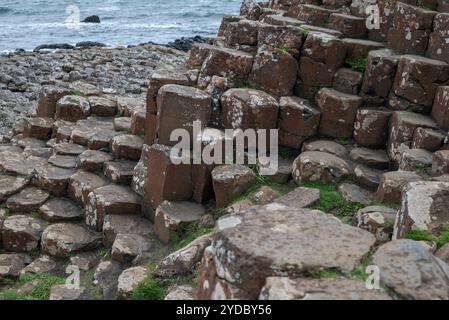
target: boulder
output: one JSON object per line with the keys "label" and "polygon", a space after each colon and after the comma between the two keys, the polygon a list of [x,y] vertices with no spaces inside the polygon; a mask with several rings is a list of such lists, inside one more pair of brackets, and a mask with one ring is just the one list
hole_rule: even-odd
{"label": "boulder", "polygon": [[415,130],[411,147],[413,149],[422,149],[434,152],[442,148],[446,135],[441,131],[429,128],[422,128],[420,127]]}
{"label": "boulder", "polygon": [[364,147],[373,148],[385,147],[388,137],[389,121],[391,116],[391,112],[383,109],[378,109],[360,108],[357,113],[354,125],[354,138],[359,145]]}
{"label": "boulder", "polygon": [[69,179],[75,172],[74,170],[61,168],[54,166],[50,165],[46,165],[36,169],[36,173],[33,179],[33,183],[37,186],[49,192],[55,196],[62,196],[66,195],[68,186]]}
{"label": "boulder", "polygon": [[445,300],[449,299],[449,267],[442,261],[434,256],[423,246],[419,243],[411,240],[397,240],[385,244],[377,250],[373,257],[373,262],[379,269],[381,273],[380,281],[383,285],[392,290],[402,299],[417,300]]}
{"label": "boulder", "polygon": [[438,237],[449,221],[445,214],[449,200],[449,183],[437,182],[420,181],[410,183],[404,188],[403,193],[401,210],[399,211],[395,226],[394,237],[396,239],[405,237],[407,233],[413,230],[426,230]]}
{"label": "boulder", "polygon": [[67,195],[79,205],[83,207],[87,205],[89,200],[88,195],[93,191],[98,188],[105,186],[107,183],[106,179],[103,177],[92,173],[80,170],[76,173],[70,177],[69,182]]}
{"label": "boulder", "polygon": [[51,225],[45,229],[42,235],[42,244],[41,242],[42,251],[52,256],[64,258],[79,252],[94,249],[101,244],[101,234],[90,230],[79,224],[63,223],[58,223]]}
{"label": "boulder", "polygon": [[391,171],[383,174],[377,191],[376,196],[378,200],[384,203],[398,203],[401,201],[402,193],[403,188],[410,182],[419,181],[423,179],[420,176],[414,172],[404,171]]}
{"label": "boulder", "polygon": [[415,171],[419,173],[424,173],[429,172],[432,165],[432,161],[433,155],[432,153],[426,150],[422,149],[411,149],[403,152],[401,160],[399,167],[400,170],[409,171]]}
{"label": "boulder", "polygon": [[78,120],[85,119],[90,115],[91,111],[89,101],[85,98],[81,96],[65,96],[57,102],[56,108],[56,112],[55,116],[57,120],[58,119],[75,122]]}
{"label": "boulder", "polygon": [[432,161],[432,175],[436,176],[438,175],[449,174],[449,150],[442,150],[434,153]]}
{"label": "boulder", "polygon": [[118,293],[119,297],[124,298],[130,298],[135,290],[138,288],[139,284],[146,280],[148,274],[148,270],[143,267],[133,267],[123,271],[120,275],[118,279]]}
{"label": "boulder", "polygon": [[362,83],[363,73],[346,68],[341,68],[337,70],[334,76],[333,83],[333,88],[338,91],[348,94],[354,95],[358,95],[360,87]]}
{"label": "boulder", "polygon": [[378,189],[381,179],[381,177],[384,172],[382,171],[370,168],[363,165],[356,165],[354,169],[354,172],[355,178],[358,184],[362,187],[372,191],[376,191]]}
{"label": "boulder", "polygon": [[39,212],[44,220],[52,222],[60,222],[80,219],[83,214],[82,210],[76,205],[72,202],[63,198],[53,198],[48,201],[43,205],[39,208]]}
{"label": "boulder", "polygon": [[14,215],[4,219],[2,230],[1,229],[3,246],[7,251],[18,252],[30,252],[38,247],[41,236],[44,229],[44,224],[42,220],[22,215]]}
{"label": "boulder", "polygon": [[396,219],[397,210],[382,206],[370,206],[359,210],[353,217],[353,225],[359,228],[366,230],[375,235],[377,243],[384,243],[390,241],[392,237],[394,223]]}
{"label": "boulder", "polygon": [[15,194],[20,191],[27,186],[29,180],[25,178],[6,175],[0,175],[0,203],[2,203],[7,200],[7,198]]}
{"label": "boulder", "polygon": [[26,121],[23,133],[23,138],[33,138],[41,140],[49,140],[52,134],[53,120],[49,118],[41,118],[37,117],[33,118],[26,120]]}
{"label": "boulder", "polygon": [[127,160],[116,160],[114,161],[109,161],[104,164],[104,169],[103,174],[104,172],[105,177],[115,184],[118,184],[127,186],[131,185],[132,180],[134,172],[134,169],[137,164],[136,162]]}
{"label": "boulder", "polygon": [[366,37],[368,30],[366,27],[366,18],[353,16],[352,15],[337,13],[333,13],[329,15],[328,28],[339,30],[346,38],[351,38],[355,39],[357,38],[362,39]]}
{"label": "boulder", "polygon": [[64,88],[58,87],[51,85],[46,85],[41,88],[39,92],[37,108],[36,113],[38,117],[46,117],[53,118],[55,114],[56,110],[56,105],[59,100],[63,97],[70,94],[70,90]]}
{"label": "boulder", "polygon": [[168,244],[175,234],[183,231],[187,225],[198,220],[205,214],[205,210],[203,206],[195,203],[183,201],[165,201],[160,204],[156,210],[155,215],[154,231],[159,240]]}
{"label": "boulder", "polygon": [[107,215],[105,218],[103,228],[103,244],[107,247],[111,247],[114,242],[117,235],[120,234],[135,234],[139,235],[146,236],[153,234],[153,226],[151,222],[141,216],[135,215],[124,214],[122,215]]}
{"label": "boulder", "polygon": [[26,254],[20,253],[10,253],[8,254],[0,254],[0,280],[10,278],[18,278],[22,269],[26,267],[31,261],[31,257]]}
{"label": "boulder", "polygon": [[[375,241],[374,236],[363,230],[346,225],[334,218],[317,211],[289,207],[276,203],[261,207],[253,207],[243,213],[222,217],[217,223],[218,232],[214,238],[212,245],[207,247],[200,272],[199,299],[257,299],[267,277],[283,274],[290,277],[294,277],[320,270],[332,269],[346,274],[351,272],[370,249]],[[291,243],[296,243],[292,251]],[[265,245],[260,246],[261,240]]]}
{"label": "boulder", "polygon": [[77,167],[86,171],[94,172],[97,171],[103,171],[103,164],[113,160],[112,156],[108,153],[102,151],[94,150],[87,150],[80,154],[77,158]]}
{"label": "boulder", "polygon": [[107,185],[93,190],[88,196],[88,201],[85,214],[86,218],[86,224],[93,229],[100,231],[103,229],[103,223],[106,215],[117,214],[137,214],[141,213],[141,200],[138,195],[134,193],[131,189],[123,186],[115,185]]}
{"label": "boulder", "polygon": [[442,13],[436,14],[433,21],[433,25],[432,32],[429,37],[429,41],[427,49],[426,56],[435,59],[442,60],[449,63],[449,44],[447,41],[447,30],[449,30],[449,11],[444,12]]}
{"label": "boulder", "polygon": [[23,268],[21,272],[21,276],[28,274],[36,275],[40,275],[52,273],[56,271],[57,271],[58,266],[57,261],[52,258],[46,255],[42,255],[36,259],[24,268]]}
{"label": "boulder", "polygon": [[275,202],[294,208],[304,208],[311,207],[320,202],[320,192],[318,189],[298,187],[292,191],[276,199]]}
{"label": "boulder", "polygon": [[137,234],[127,234],[119,233],[115,238],[112,246],[111,253],[112,259],[119,262],[124,264],[131,263],[139,256],[143,253],[149,251],[153,249],[154,245],[151,240],[147,237]]}
{"label": "boulder", "polygon": [[342,145],[334,141],[330,140],[313,140],[315,141],[311,141],[305,142],[302,148],[302,152],[311,151],[317,151],[322,152],[329,153],[341,158],[346,158],[350,155],[349,154],[348,150]]}
{"label": "boulder", "polygon": [[27,187],[18,193],[10,197],[6,202],[7,207],[11,210],[15,212],[32,212],[38,210],[41,205],[46,202],[50,195],[46,192],[40,189],[33,187]]}
{"label": "boulder", "polygon": [[221,166],[217,166],[212,172],[212,178],[216,201],[217,208],[223,208],[233,201],[232,200],[246,192],[250,187],[256,183],[256,176],[250,168],[242,165],[223,165]]}
{"label": "boulder", "polygon": [[350,155],[351,160],[369,167],[377,169],[388,169],[390,161],[387,154],[384,150],[378,149],[359,148],[355,148],[351,150]]}
{"label": "boulder", "polygon": [[57,285],[52,287],[50,291],[50,295],[49,300],[59,301],[82,300],[89,300],[88,292],[86,288],[82,286],[78,286],[70,285],[64,284],[66,285]]}
{"label": "boulder", "polygon": [[338,190],[344,200],[348,203],[357,203],[365,205],[371,204],[374,200],[374,194],[370,191],[362,188],[355,184],[347,183],[342,183],[338,188]]}
{"label": "boulder", "polygon": [[77,157],[73,156],[53,155],[48,159],[48,163],[56,167],[57,167],[65,169],[73,169],[77,167]]}
{"label": "boulder", "polygon": [[316,97],[316,103],[321,111],[321,119],[319,131],[321,135],[336,138],[348,138],[352,136],[354,128],[354,123],[358,108],[360,107],[363,101],[360,97],[339,92],[333,89],[325,88],[321,89]]}
{"label": "boulder", "polygon": [[114,117],[116,114],[118,109],[117,106],[117,101],[113,99],[104,97],[89,97],[88,99],[91,109],[91,113],[97,116],[102,117]]}
{"label": "boulder", "polygon": [[352,173],[352,170],[346,161],[334,155],[328,153],[316,151],[305,151],[294,161],[292,173],[294,181],[298,184],[309,182],[314,182],[318,181],[324,183],[338,183],[349,177]]}

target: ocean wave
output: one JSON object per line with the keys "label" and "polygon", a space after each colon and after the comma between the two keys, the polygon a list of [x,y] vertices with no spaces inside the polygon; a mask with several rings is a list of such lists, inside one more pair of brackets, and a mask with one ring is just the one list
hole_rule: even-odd
{"label": "ocean wave", "polygon": [[0,15],[2,14],[6,14],[12,12],[12,9],[5,7],[0,7]]}

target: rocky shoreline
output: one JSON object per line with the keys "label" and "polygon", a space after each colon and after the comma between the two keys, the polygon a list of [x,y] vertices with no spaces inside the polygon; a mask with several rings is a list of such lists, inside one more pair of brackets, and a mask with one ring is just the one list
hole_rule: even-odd
{"label": "rocky shoreline", "polygon": [[[331,1],[275,0],[261,4],[251,0],[244,0],[239,16],[224,16],[218,35],[207,43],[194,43],[189,53],[153,45],[111,49],[93,48],[47,53],[19,53],[0,58],[1,108],[5,125],[13,127],[0,137],[0,299],[48,299],[55,300],[116,299],[371,300],[449,300],[449,48],[442,34],[449,24],[449,9],[442,0],[428,4],[381,0],[383,21],[380,31],[365,28],[365,4],[358,1]],[[170,137],[175,129],[183,128],[191,137],[199,120],[202,132],[194,137],[201,150],[220,152],[224,143],[231,140],[223,129],[278,130],[280,148],[269,157],[280,160],[273,175],[265,176],[261,173],[269,165],[261,161],[229,164],[213,163],[187,155],[179,165],[179,150]],[[78,286],[67,285],[64,271],[81,270]],[[233,150],[232,157],[245,153],[250,160],[251,150]],[[420,29],[412,29],[416,22],[410,16],[423,23]]]}

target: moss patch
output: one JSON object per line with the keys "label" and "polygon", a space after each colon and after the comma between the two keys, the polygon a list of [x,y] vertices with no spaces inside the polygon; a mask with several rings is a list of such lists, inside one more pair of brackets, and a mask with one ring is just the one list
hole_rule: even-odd
{"label": "moss patch", "polygon": [[367,66],[368,60],[367,56],[364,56],[357,59],[349,59],[345,61],[345,65],[355,71],[362,72],[362,74],[365,70]]}
{"label": "moss patch", "polygon": [[338,208],[344,205],[344,201],[340,194],[337,190],[335,186],[331,184],[324,184],[320,182],[309,182],[301,185],[307,188],[314,188],[320,190],[320,202],[312,208],[315,209],[320,210],[327,213],[333,209]]}
{"label": "moss patch", "polygon": [[[43,274],[39,275],[25,275],[18,281],[16,285],[16,290],[8,290],[1,295],[4,300],[48,300],[50,295],[50,291],[53,286],[57,285],[61,285],[65,283],[65,279],[63,278],[47,274]],[[37,282],[30,292],[25,294],[18,294],[17,289],[23,286],[33,282]]]}

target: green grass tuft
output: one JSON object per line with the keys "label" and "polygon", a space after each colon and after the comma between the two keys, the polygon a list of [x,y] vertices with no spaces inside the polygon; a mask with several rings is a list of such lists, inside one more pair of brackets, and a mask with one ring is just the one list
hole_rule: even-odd
{"label": "green grass tuft", "polygon": [[301,186],[308,188],[314,188],[320,190],[320,202],[313,208],[327,213],[331,210],[343,206],[344,202],[343,198],[341,196],[334,185],[330,184],[324,184],[320,182],[308,182],[310,183],[305,183]]}
{"label": "green grass tuft", "polygon": [[155,279],[152,275],[149,275],[147,279],[139,285],[133,294],[132,297],[133,300],[163,300],[166,295],[166,287],[161,284],[159,280]]}
{"label": "green grass tuft", "polygon": [[349,59],[345,61],[345,65],[351,68],[352,70],[360,72],[364,72],[367,66],[368,61],[367,56],[366,56],[356,59]]}
{"label": "green grass tuft", "polygon": [[205,235],[209,234],[214,230],[210,228],[201,228],[187,233],[184,239],[179,241],[179,237],[177,243],[176,242],[174,246],[176,251],[177,250],[182,249],[197,239]]}
{"label": "green grass tuft", "polygon": [[426,230],[414,230],[407,232],[404,237],[404,238],[417,241],[435,241],[437,240],[435,236],[433,234]]}
{"label": "green grass tuft", "polygon": [[373,264],[373,259],[372,254],[368,254],[368,255],[364,257],[358,266],[353,270],[351,274],[351,278],[363,281],[365,282],[369,275],[366,272],[367,267]]}
{"label": "green grass tuft", "polygon": [[47,274],[35,275],[25,275],[17,282],[17,287],[20,287],[30,283],[37,281],[37,285],[32,289],[30,293],[24,294],[18,294],[15,290],[11,290],[5,291],[2,295],[4,300],[48,300],[50,295],[50,291],[52,287],[56,285],[60,285],[65,283],[65,279],[63,278]]}

